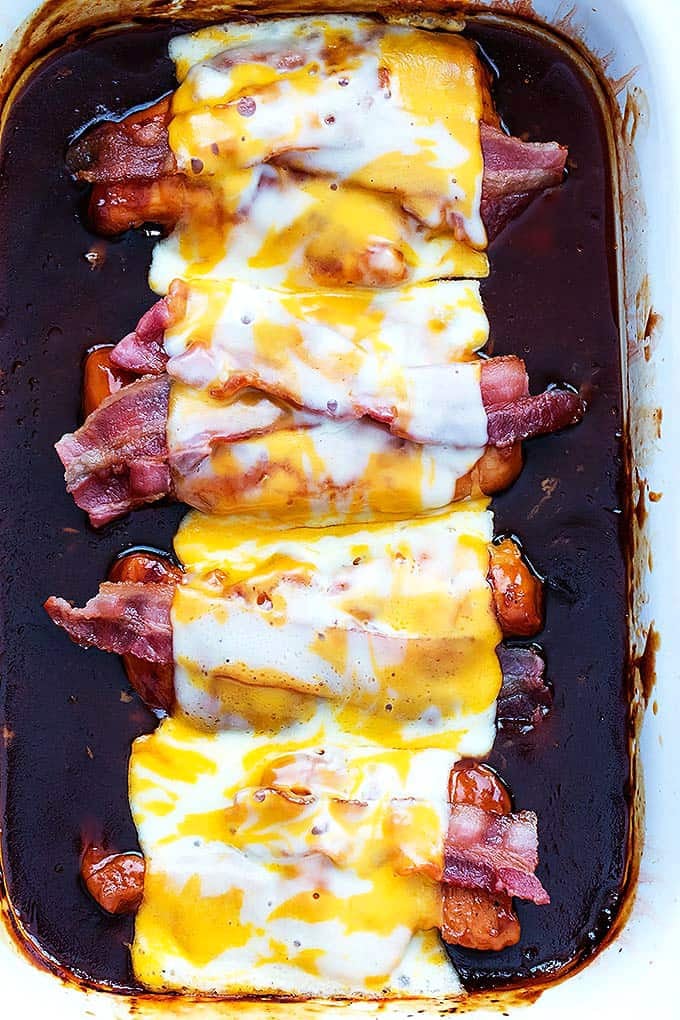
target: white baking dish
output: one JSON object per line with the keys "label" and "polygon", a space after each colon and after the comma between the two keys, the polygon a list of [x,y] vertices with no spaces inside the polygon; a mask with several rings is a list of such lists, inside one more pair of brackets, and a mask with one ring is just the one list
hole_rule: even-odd
{"label": "white baking dish", "polygon": [[[680,118],[675,101],[680,92],[678,0],[567,0],[482,0],[467,7],[522,15],[531,7],[536,17],[575,42],[607,84],[618,112],[617,135],[621,213],[622,350],[628,376],[628,407],[634,485],[663,496],[649,505],[650,512],[636,537],[631,600],[633,651],[641,652],[650,624],[662,638],[656,661],[655,711],[645,713],[637,743],[644,780],[644,811],[640,802],[637,819],[644,842],[637,893],[627,922],[601,953],[579,973],[545,991],[529,1009],[535,1018],[602,1015],[676,1017],[680,1012],[674,983],[677,949],[680,944],[680,895],[674,869],[680,826],[680,750],[673,723],[680,715],[680,659],[673,587],[680,560],[680,494],[673,484],[680,446],[680,426],[676,408],[680,360],[673,341],[680,330],[680,299],[676,282],[680,232]],[[184,1000],[138,999],[79,989],[32,965],[17,946],[0,918],[0,1015],[112,1018],[191,1015],[202,1019],[238,1015],[287,1018],[331,1014],[342,1016],[437,1016],[449,1012],[454,1004],[422,1001],[384,1004],[188,1002]],[[177,16],[196,13],[196,0],[169,0],[162,5],[149,0],[47,0],[50,16],[27,30],[19,25],[42,5],[31,0],[0,0],[0,85],[16,47],[31,56],[72,28],[94,23],[106,13],[113,21],[154,10]],[[507,1016],[524,1007],[505,996],[475,1011],[479,1017],[501,1008]],[[258,12],[325,8],[313,1],[257,5]],[[328,7],[365,10],[369,5],[345,0]],[[214,21],[227,16],[231,4],[214,5]],[[663,413],[662,435],[658,437],[659,408]]]}

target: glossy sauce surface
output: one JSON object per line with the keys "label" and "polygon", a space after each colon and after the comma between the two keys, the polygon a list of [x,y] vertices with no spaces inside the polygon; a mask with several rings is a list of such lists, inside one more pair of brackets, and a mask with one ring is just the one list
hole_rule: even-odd
{"label": "glossy sauce surface", "polygon": [[[90,235],[83,219],[85,192],[70,181],[62,159],[70,137],[92,119],[150,101],[174,87],[173,68],[166,55],[169,28],[142,28],[81,41],[49,58],[32,77],[10,112],[0,152],[0,422],[4,441],[0,459],[0,555],[4,566],[2,692],[7,780],[2,822],[4,878],[15,912],[40,951],[91,982],[134,989],[127,947],[132,935],[133,918],[107,916],[94,905],[77,878],[82,835],[120,851],[138,849],[127,798],[126,773],[131,741],[156,723],[129,688],[119,659],[78,648],[53,627],[41,606],[55,592],[83,605],[123,548],[142,545],[168,549],[184,508],[176,506],[150,508],[95,534],[66,493],[53,443],[76,424],[80,410],[82,359],[89,348],[124,336],[153,299],[145,280],[154,239],[135,232],[111,242]],[[541,849],[540,875],[553,900],[544,909],[516,903],[523,930],[520,944],[495,955],[451,948],[451,955],[469,988],[497,987],[551,973],[592,951],[615,918],[626,862],[629,768],[622,490],[622,402],[616,310],[614,248],[608,157],[599,108],[588,84],[563,51],[510,26],[470,29],[500,73],[495,98],[510,131],[570,146],[570,177],[560,190],[539,200],[491,247],[492,274],[482,287],[496,354],[515,353],[525,358],[535,392],[551,381],[567,380],[583,387],[591,409],[578,429],[526,444],[526,469],[511,491],[494,501],[497,531],[518,533],[536,568],[547,577],[546,628],[540,636],[555,689],[555,710],[539,730],[521,738],[500,734],[491,761],[513,793],[515,806],[538,812]]]}

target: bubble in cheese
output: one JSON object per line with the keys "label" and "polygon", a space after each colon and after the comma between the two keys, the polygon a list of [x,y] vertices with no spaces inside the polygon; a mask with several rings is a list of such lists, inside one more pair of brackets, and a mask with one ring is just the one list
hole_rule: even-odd
{"label": "bubble in cheese", "polygon": [[314,719],[298,741],[230,733],[201,734],[176,719],[167,719],[150,735],[138,738],[133,745],[129,777],[130,804],[146,863],[144,898],[136,919],[132,956],[135,976],[152,991],[187,990],[219,994],[270,993],[362,997],[452,995],[460,991],[457,975],[447,960],[436,931],[441,922],[441,873],[448,812],[447,785],[455,755],[439,750],[404,751],[337,744]]}
{"label": "bubble in cheese", "polygon": [[494,736],[495,703],[502,679],[495,648],[502,639],[487,578],[493,517],[487,510],[449,512],[430,518],[322,528],[284,528],[271,523],[212,518],[194,512],[186,517],[175,539],[175,550],[188,571],[174,598],[172,612],[176,697],[179,708],[190,718],[207,726],[225,726],[259,731],[276,730],[312,718],[321,699],[339,727],[360,739],[391,746],[444,748],[478,756],[489,750]]}

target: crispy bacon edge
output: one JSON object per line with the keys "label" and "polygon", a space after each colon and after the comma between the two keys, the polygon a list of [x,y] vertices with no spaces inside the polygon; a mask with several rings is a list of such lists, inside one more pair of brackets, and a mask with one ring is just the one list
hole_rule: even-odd
{"label": "crispy bacon edge", "polygon": [[545,661],[537,649],[501,644],[496,648],[503,676],[502,687],[498,698],[496,719],[498,731],[513,734],[525,734],[536,728],[552,710],[553,702],[553,691],[545,676]]}
{"label": "crispy bacon edge", "polygon": [[66,486],[78,506],[87,512],[93,525],[101,526],[136,508],[174,494],[169,462],[166,431],[169,404],[170,382],[166,375],[153,378],[141,378],[106,398],[77,431],[63,436],[55,448],[64,466]]}

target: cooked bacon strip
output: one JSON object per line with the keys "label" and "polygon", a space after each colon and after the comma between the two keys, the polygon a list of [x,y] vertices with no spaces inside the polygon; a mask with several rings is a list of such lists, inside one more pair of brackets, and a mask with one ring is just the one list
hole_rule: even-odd
{"label": "cooked bacon strip", "polygon": [[[197,202],[210,202],[206,188],[188,184],[186,177],[179,173],[167,139],[167,129],[170,119],[169,98],[143,111],[134,113],[119,121],[102,122],[80,137],[71,147],[67,155],[67,165],[77,179],[96,184],[90,202],[90,217],[93,228],[107,236],[148,222],[160,224],[170,231],[187,207]],[[562,182],[568,150],[555,142],[528,142],[506,134],[493,124],[481,122],[480,129],[484,168],[481,202],[481,215],[490,240],[497,236],[508,222],[521,213],[536,195]]]}
{"label": "cooked bacon strip", "polygon": [[[145,704],[169,713],[173,710],[175,703],[174,680],[174,666],[172,662],[162,663],[151,663],[143,658],[129,654],[123,654],[123,663],[130,684]],[[182,578],[182,570],[172,563],[167,556],[151,552],[131,552],[119,557],[109,571],[108,580],[113,583],[118,582],[171,585],[174,592],[174,587]]]}
{"label": "cooked bacon strip", "polygon": [[464,888],[485,890],[492,894],[502,892],[542,905],[550,902],[549,896],[534,873],[538,862],[537,841],[537,818],[533,812],[524,811],[517,814],[501,816],[470,805],[454,804],[451,808],[449,827],[445,850],[443,881]]}
{"label": "cooked bacon strip", "polygon": [[507,134],[491,124],[481,123],[480,128],[484,167],[484,173],[481,203],[481,214],[490,240],[497,236],[510,221],[519,215],[537,194],[562,183],[568,150],[555,142],[527,142]]}
{"label": "cooked bacon strip", "polygon": [[56,624],[65,629],[74,642],[86,647],[95,647],[119,654],[131,654],[148,662],[161,664],[172,662],[172,631],[170,613],[174,592],[174,585],[165,583],[121,582],[117,583],[105,582],[100,585],[99,592],[81,609],[74,608],[66,600],[52,596],[45,602],[45,609]]}
{"label": "cooked bacon strip", "polygon": [[[481,388],[484,405],[488,409],[506,405],[529,395],[528,377],[524,362],[516,356],[509,355],[490,358],[484,362],[481,378]],[[113,354],[113,361],[117,360]]]}
{"label": "cooked bacon strip", "polygon": [[69,171],[80,180],[90,182],[107,182],[131,179],[156,179],[176,172],[176,161],[169,144],[168,128],[171,118],[171,96],[167,96],[151,106],[134,112],[117,121],[103,121],[81,135],[72,143],[65,157]]}
{"label": "cooked bacon strip", "polygon": [[490,579],[494,593],[496,612],[504,634],[520,637],[534,636],[543,627],[543,588],[540,580],[531,570],[523,558],[521,551],[516,543],[510,539],[505,539],[500,542],[495,542],[490,549]]}
{"label": "cooked bacon strip", "polygon": [[141,379],[108,397],[76,433],[65,435],[55,446],[64,466],[67,488],[79,507],[87,511],[94,526],[103,525],[134,508],[155,501],[172,492],[166,435],[170,383],[165,375],[154,379]]}
{"label": "cooked bacon strip", "polygon": [[503,682],[497,705],[497,725],[499,729],[514,732],[525,733],[536,727],[551,710],[553,699],[552,691],[544,679],[545,663],[541,656],[533,649],[510,647],[499,645],[497,651],[503,674]]}
{"label": "cooked bacon strip", "polygon": [[114,915],[133,913],[137,911],[142,902],[145,871],[145,861],[141,854],[132,852],[120,853],[111,853],[95,846],[88,846],[84,852],[81,861],[80,874],[88,892],[103,910]]}
{"label": "cooked bacon strip", "polygon": [[533,437],[552,433],[576,424],[581,420],[585,411],[585,403],[574,390],[551,388],[538,395],[520,398],[501,406],[487,408],[488,424],[488,439],[491,444],[498,447],[510,446],[519,441]]}
{"label": "cooked bacon strip", "polygon": [[529,395],[528,381],[524,361],[512,355],[492,358],[484,363],[481,380],[482,396],[488,419],[488,439],[490,444],[501,448],[531,437],[554,432],[579,422],[585,412],[585,403],[574,390],[552,387],[537,396]]}
{"label": "cooked bacon strip", "polygon": [[112,355],[112,361],[119,367],[138,375],[159,375],[165,371],[168,359],[163,345],[166,330],[184,317],[186,307],[187,293],[186,285],[177,279],[171,286],[167,295],[155,303],[142,317],[133,331],[122,339],[116,346]]}
{"label": "cooked bacon strip", "polygon": [[[165,496],[176,497],[205,512],[214,512],[239,493],[256,490],[267,470],[267,464],[259,463],[239,471],[233,476],[216,474],[209,469],[211,454],[222,446],[282,429],[313,429],[325,421],[324,417],[281,406],[266,400],[225,404],[219,416],[219,427],[200,430],[193,441],[170,454],[166,445],[167,408],[170,383],[166,375],[155,379],[145,378],[105,401],[75,434],[64,437],[56,447],[65,467],[67,485],[80,507],[88,512],[93,525],[100,526],[143,504]],[[458,479],[450,499],[490,495],[511,484],[521,469],[521,450],[516,446],[500,452],[488,448],[469,473]],[[139,487],[136,458],[148,458],[148,450],[156,451],[165,468],[157,486]],[[146,406],[165,403],[165,412],[146,417]],[[330,480],[327,490],[318,490],[318,498],[332,497],[334,493]],[[119,419],[122,423],[120,433],[116,430]],[[124,406],[119,410],[117,400]]]}
{"label": "cooked bacon strip", "polygon": [[[143,378],[105,400],[76,433],[65,435],[55,447],[66,470],[66,483],[78,506],[89,514],[92,524],[99,527],[139,506],[175,494],[166,436],[170,381],[165,374],[154,378]],[[575,393],[552,390],[538,397],[513,397],[527,389],[526,374],[522,360],[510,357],[485,361],[482,371],[482,396],[485,406],[491,392],[512,398],[501,408],[487,408],[489,444],[507,451],[507,456],[485,454],[456,490],[455,498],[463,498],[469,493],[494,494],[512,481],[519,470],[517,441],[580,421],[585,405]],[[249,435],[268,433],[281,425],[271,420],[247,427],[238,425],[238,406],[226,404],[223,427],[218,434],[206,434],[197,448],[174,455],[172,467],[180,490],[184,490],[182,475],[190,483],[190,475],[210,453],[214,443],[234,442]],[[544,410],[538,417],[526,414],[527,405],[539,404]],[[154,306],[154,315],[147,321],[158,322],[162,310]],[[190,484],[186,498],[200,509],[206,508],[193,500]],[[313,416],[305,417],[304,427],[313,427]],[[497,424],[502,418],[503,428],[498,435]],[[257,484],[257,478],[251,478],[248,484]]]}

